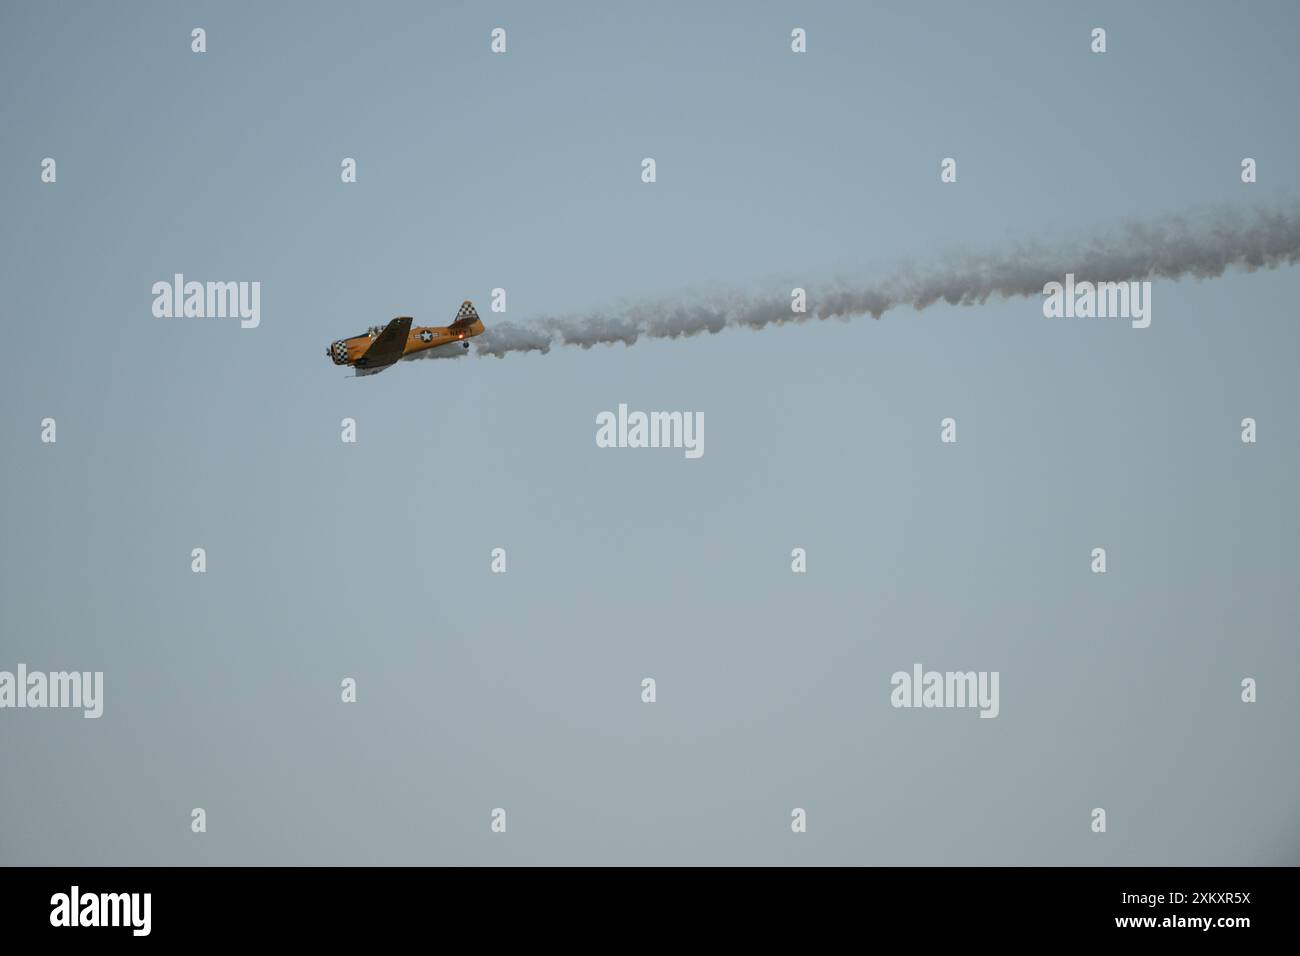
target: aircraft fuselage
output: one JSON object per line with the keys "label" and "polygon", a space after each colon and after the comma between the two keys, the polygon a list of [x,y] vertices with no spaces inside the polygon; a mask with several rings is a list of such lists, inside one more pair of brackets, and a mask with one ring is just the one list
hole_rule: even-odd
{"label": "aircraft fuselage", "polygon": [[[359,335],[336,341],[327,349],[327,354],[336,365],[357,367],[359,373],[368,370],[377,371],[405,358],[440,347],[449,353],[457,345],[468,351],[470,339],[484,332],[484,326],[470,302],[462,305],[456,321],[450,326],[410,327],[399,343],[391,341],[392,333],[400,333],[400,327],[414,321],[409,317],[397,317],[384,326],[376,326]],[[371,348],[382,335],[384,339],[380,347],[382,354],[375,356]],[[399,327],[385,336],[385,331],[394,323],[399,323]]]}

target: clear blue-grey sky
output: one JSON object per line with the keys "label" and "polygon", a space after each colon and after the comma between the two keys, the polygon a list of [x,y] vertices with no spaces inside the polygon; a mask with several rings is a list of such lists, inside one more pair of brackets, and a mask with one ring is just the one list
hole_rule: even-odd
{"label": "clear blue-grey sky", "polygon": [[[0,864],[87,864],[1253,864],[1300,863],[1297,668],[1297,268],[1153,284],[1153,323],[1044,319],[1039,298],[581,350],[408,364],[356,381],[325,358],[328,342],[401,314],[442,325],[470,298],[488,324],[702,293],[821,287],[1026,241],[1085,238],[1121,224],[1216,207],[1269,209],[1293,202],[1299,150],[1295,4],[133,3],[6,3],[0,11],[5,366],[0,382],[0,669],[104,671],[104,713],[0,710]],[[999,671],[1001,714],[891,708],[889,676],[918,662],[931,669]],[[594,416],[618,406],[703,412],[706,454],[596,447]],[[151,284],[180,272],[192,279],[260,281],[262,323],[153,317]],[[487,310],[495,287],[508,290],[506,316]],[[942,158],[958,160],[958,182],[939,183]],[[489,51],[492,28],[507,29],[508,53]],[[1242,157],[1258,161],[1258,183],[1241,183]],[[951,416],[959,441],[941,445],[939,420]],[[807,54],[790,52],[792,28],[807,29]],[[808,573],[791,573],[792,548],[807,549]],[[1108,572],[1090,573],[1093,548],[1107,548]],[[358,182],[340,182],[342,158],[357,159]],[[207,53],[191,53],[192,28],[207,29]],[[1258,443],[1239,440],[1246,416],[1258,420]],[[358,442],[339,440],[343,417],[356,419]],[[1089,52],[1096,26],[1107,29],[1107,53]],[[1258,702],[1241,702],[1244,677],[1258,680]],[[642,158],[657,160],[657,183],[641,182]],[[508,573],[490,573],[496,547],[507,549]],[[40,182],[44,157],[57,160],[57,183]],[[508,811],[507,833],[490,832],[495,807]],[[195,547],[207,549],[207,573],[190,572]],[[194,807],[206,809],[207,833],[190,832]],[[791,833],[794,807],[807,810],[807,833]],[[57,443],[40,442],[45,417],[57,420]]]}

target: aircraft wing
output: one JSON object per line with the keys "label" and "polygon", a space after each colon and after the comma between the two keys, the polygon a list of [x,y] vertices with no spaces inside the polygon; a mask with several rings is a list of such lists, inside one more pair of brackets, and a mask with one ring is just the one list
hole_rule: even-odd
{"label": "aircraft wing", "polygon": [[367,350],[357,362],[358,374],[364,374],[362,370],[376,371],[397,361],[403,354],[412,322],[412,317],[399,317],[390,321],[383,330],[371,343]]}

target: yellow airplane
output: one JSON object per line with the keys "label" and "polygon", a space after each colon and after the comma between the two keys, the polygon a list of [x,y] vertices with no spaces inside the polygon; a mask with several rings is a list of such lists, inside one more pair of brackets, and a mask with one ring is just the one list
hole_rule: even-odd
{"label": "yellow airplane", "polygon": [[412,317],[397,317],[383,326],[373,326],[364,334],[336,341],[326,350],[335,365],[352,366],[357,376],[375,374],[400,361],[438,348],[440,355],[460,355],[470,348],[468,339],[483,333],[484,326],[470,301],[465,301],[449,327],[412,327]]}

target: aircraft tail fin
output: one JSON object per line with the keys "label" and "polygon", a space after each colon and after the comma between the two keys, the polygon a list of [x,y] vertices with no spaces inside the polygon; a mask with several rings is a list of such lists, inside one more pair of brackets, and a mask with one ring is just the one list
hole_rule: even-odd
{"label": "aircraft tail fin", "polygon": [[471,301],[466,300],[462,303],[452,324],[451,328],[470,325],[479,320],[479,317]]}

